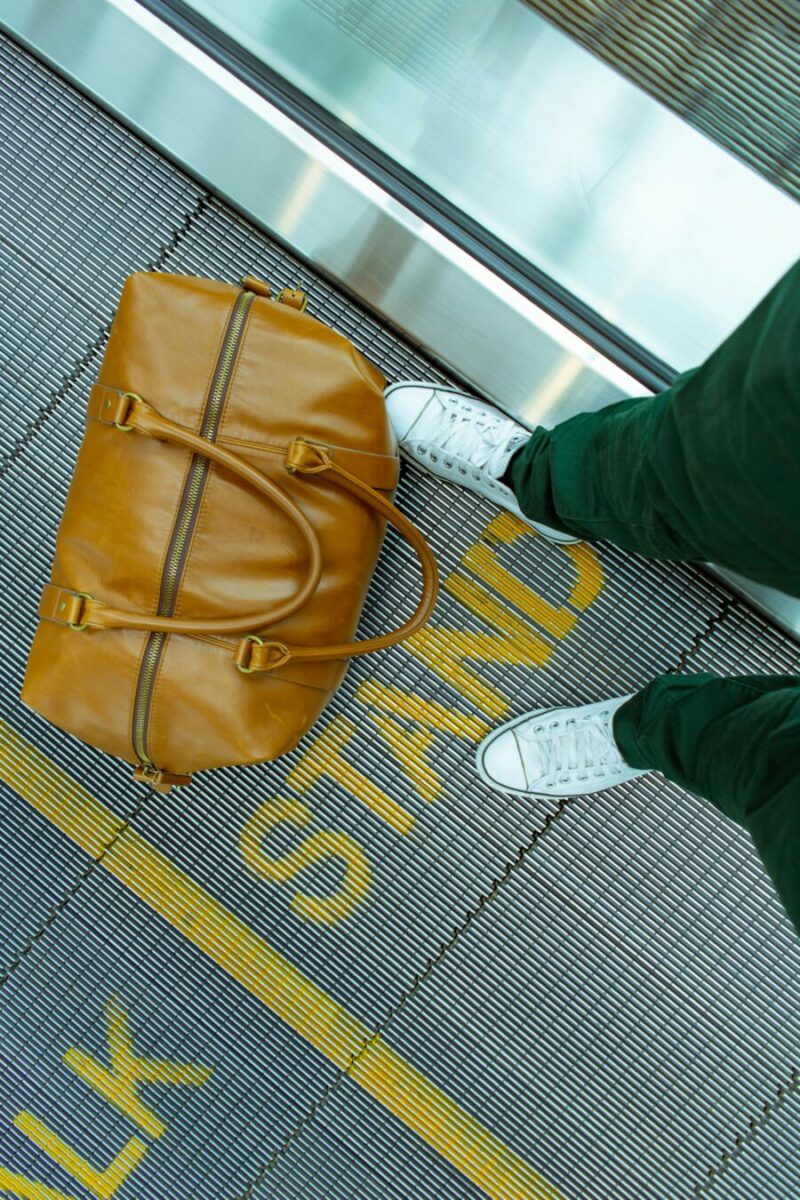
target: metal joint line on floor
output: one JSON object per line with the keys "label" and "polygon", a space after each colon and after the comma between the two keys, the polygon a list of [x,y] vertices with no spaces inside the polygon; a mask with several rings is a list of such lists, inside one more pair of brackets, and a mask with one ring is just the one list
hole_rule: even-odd
{"label": "metal joint line on floor", "polygon": [[64,377],[62,381],[4,457],[0,464],[0,480],[4,478],[24,453],[70,393],[73,387],[95,363],[105,346],[111,331],[111,322],[103,324],[100,331]]}
{"label": "metal joint line on floor", "polygon": [[764,1101],[759,1114],[749,1119],[747,1133],[735,1135],[733,1150],[722,1152],[718,1164],[708,1168],[705,1180],[694,1185],[692,1192],[693,1198],[710,1192],[719,1181],[755,1141],[759,1133],[775,1116],[779,1111],[784,1110],[788,1102],[800,1098],[800,1069],[794,1068],[787,1079],[779,1083],[775,1090],[775,1097]]}
{"label": "metal joint line on floor", "polygon": [[[84,352],[65,375],[61,383],[0,462],[0,479],[2,479],[37,436],[67,397],[71,389],[93,365],[104,348],[111,331],[111,322],[106,322]],[[146,271],[160,271],[203,215],[212,198],[210,193],[203,193],[175,230],[170,238],[153,258],[138,269]]]}
{"label": "metal joint line on floor", "polygon": [[719,627],[723,625],[732,612],[734,605],[733,599],[720,591],[720,607],[718,612],[710,615],[704,628],[697,632],[693,637],[691,644],[685,648],[672,671],[676,674],[691,673],[691,660]]}
{"label": "metal joint line on floor", "polygon": [[558,799],[556,808],[544,816],[541,827],[534,832],[530,839],[505,866],[451,934],[413,977],[411,981],[388,1011],[384,1019],[375,1026],[370,1037],[364,1039],[358,1051],[352,1055],[350,1062],[324,1090],[257,1174],[248,1184],[236,1200],[251,1200],[268,1173],[276,1167],[279,1161],[299,1139],[325,1105],[376,1041],[391,1029],[392,1022],[430,977],[461,938],[499,894],[501,890],[564,813],[571,802],[569,798]]}
{"label": "metal joint line on floor", "polygon": [[144,810],[149,800],[158,794],[150,787],[139,800],[134,808],[118,828],[97,857],[91,857],[90,861],[73,882],[70,887],[42,920],[13,958],[5,967],[0,968],[0,988],[4,987],[15,974],[30,953],[57,921],[79,894],[120,840],[132,826],[136,819]]}

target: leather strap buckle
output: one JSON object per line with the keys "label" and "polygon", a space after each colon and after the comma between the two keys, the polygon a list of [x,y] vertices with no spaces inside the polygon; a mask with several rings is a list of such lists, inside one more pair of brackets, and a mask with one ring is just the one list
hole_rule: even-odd
{"label": "leather strap buckle", "polygon": [[133,430],[133,425],[126,423],[128,417],[132,406],[136,402],[140,402],[141,398],[137,394],[129,392],[122,393],[122,398],[125,403],[125,409],[123,417],[113,422],[115,428],[122,432],[128,432]]}
{"label": "leather strap buckle", "polygon": [[246,674],[257,672],[266,672],[274,670],[283,665],[292,657],[292,652],[284,643],[266,642],[256,635],[247,635],[238,645],[235,657],[235,663],[239,671]]}
{"label": "leather strap buckle", "polygon": [[135,393],[124,391],[101,384],[95,384],[91,391],[87,411],[89,417],[124,432],[132,431],[133,427],[128,421],[134,404],[142,402],[141,397]]}
{"label": "leather strap buckle", "polygon": [[271,290],[269,286],[266,282],[251,274],[246,274],[240,281],[240,286],[245,290],[267,299],[271,299]]}
{"label": "leather strap buckle", "polygon": [[297,437],[289,446],[286,453],[285,465],[288,473],[317,474],[329,469],[332,461],[326,447],[307,442],[303,437]]}
{"label": "leather strap buckle", "polygon": [[256,669],[250,665],[252,658],[253,649],[255,645],[264,646],[263,640],[256,635],[250,634],[241,640],[237,649],[235,660],[236,667],[241,672],[247,674],[252,673]]}
{"label": "leather strap buckle", "polygon": [[300,289],[295,287],[294,288],[286,287],[281,290],[276,298],[278,303],[291,307],[301,312],[305,312],[308,304],[308,297],[306,293]]}
{"label": "leather strap buckle", "polygon": [[[87,623],[80,623],[82,617],[86,602],[92,600],[91,594],[79,592],[74,594],[76,598],[80,599],[82,602],[74,620],[67,622],[67,627],[76,632],[82,631],[89,627]],[[62,604],[66,603],[62,600]]]}

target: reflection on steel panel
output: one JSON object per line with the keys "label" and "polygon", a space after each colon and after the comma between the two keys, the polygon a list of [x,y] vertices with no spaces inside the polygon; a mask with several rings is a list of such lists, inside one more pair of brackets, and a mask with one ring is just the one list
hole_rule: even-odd
{"label": "reflection on steel panel", "polygon": [[[217,772],[178,797],[157,796],[131,784],[127,766],[78,743],[23,708],[17,698],[41,584],[82,427],[84,406],[122,277],[143,266],[234,279],[250,269],[280,287],[296,281],[310,292],[312,312],[347,335],[393,379],[414,374],[445,379],[439,368],[313,271],[194,184],[10,43],[0,42],[0,164],[14,187],[0,192],[0,322],[6,348],[25,348],[29,369],[1,375],[2,533],[0,772],[3,819],[0,882],[0,1190],[20,1194],[21,1178],[50,1187],[49,1198],[118,1193],[132,1200],[178,1195],[204,1200],[479,1200],[655,1200],[697,1192],[713,1167],[737,1200],[755,1180],[764,1199],[785,1200],[800,1110],[791,1095],[772,1112],[767,1135],[732,1153],[796,1065],[800,948],[744,835],[711,809],[654,777],[578,803],[521,803],[487,791],[473,772],[474,742],[494,720],[528,707],[635,689],[686,657],[691,668],[729,669],[729,654],[755,669],[798,669],[798,650],[691,567],[647,564],[609,546],[555,548],[488,504],[407,468],[397,498],[434,544],[445,582],[433,626],[442,640],[437,654],[419,644],[355,662],[323,720],[290,756],[274,764]],[[266,864],[308,835],[333,829],[360,846],[372,873],[351,916],[331,924],[309,924],[291,904],[301,890],[323,895],[341,886],[342,865],[323,863],[279,885],[247,863],[241,845],[263,815],[290,801],[308,810],[306,829],[282,820],[259,848]],[[379,563],[360,633],[375,634],[414,607],[415,580],[407,553],[392,537]],[[400,835],[371,806],[375,788],[388,795],[414,819]],[[498,590],[486,556],[510,573],[513,599]],[[466,658],[448,657],[453,630],[470,638]],[[33,113],[28,149],[13,132]],[[124,1066],[134,1061],[133,1090],[121,1086]],[[58,241],[59,224],[72,223],[70,243]]]}
{"label": "reflection on steel panel", "polygon": [[641,4],[641,0],[618,0],[612,5],[598,5],[596,0],[526,0],[536,11],[672,109],[691,124],[800,201],[800,157],[797,152],[798,115],[800,111],[800,10],[792,1],[748,0],[721,5],[711,0],[675,0],[667,4]]}
{"label": "reflection on steel panel", "polygon": [[694,366],[722,340],[800,253],[800,207],[516,0],[190,0],[190,4],[256,55],[624,331],[677,369]]}

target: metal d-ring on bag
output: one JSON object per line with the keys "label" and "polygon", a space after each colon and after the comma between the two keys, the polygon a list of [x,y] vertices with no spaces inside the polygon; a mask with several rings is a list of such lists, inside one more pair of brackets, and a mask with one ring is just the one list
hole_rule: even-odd
{"label": "metal d-ring on bag", "polygon": [[[214,281],[142,272],[127,280],[97,384],[89,397],[87,426],[57,541],[52,577],[44,589],[22,697],[28,705],[78,737],[135,764],[137,777],[162,790],[188,781],[195,770],[272,759],[290,750],[313,723],[342,678],[348,658],[394,645],[418,630],[433,610],[437,592],[436,562],[422,535],[390,501],[400,468],[383,401],[384,379],[345,338],[305,314],[304,294],[289,290],[273,301],[265,283],[248,276],[239,289]],[[388,522],[415,550],[422,570],[422,596],[413,615],[391,633],[356,643],[352,638]]]}

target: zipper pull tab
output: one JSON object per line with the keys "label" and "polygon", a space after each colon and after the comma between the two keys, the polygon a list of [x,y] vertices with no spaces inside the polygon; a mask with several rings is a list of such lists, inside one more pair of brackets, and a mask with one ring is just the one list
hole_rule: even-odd
{"label": "zipper pull tab", "polygon": [[192,782],[192,776],[175,774],[149,766],[140,765],[133,772],[134,781],[143,783],[160,793],[165,794],[170,792],[173,787],[186,786]]}

